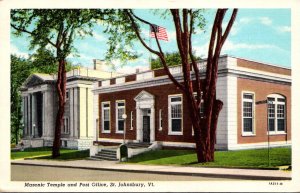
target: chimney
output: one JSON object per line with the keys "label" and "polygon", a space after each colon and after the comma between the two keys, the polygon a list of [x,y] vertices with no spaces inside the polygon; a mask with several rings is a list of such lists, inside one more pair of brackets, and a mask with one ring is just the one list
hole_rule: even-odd
{"label": "chimney", "polygon": [[136,73],[139,73],[140,71],[140,69],[138,68],[136,68]]}
{"label": "chimney", "polygon": [[104,67],[105,63],[103,60],[97,59],[93,59],[94,66],[94,70],[97,70],[102,71],[103,69],[103,65]]}

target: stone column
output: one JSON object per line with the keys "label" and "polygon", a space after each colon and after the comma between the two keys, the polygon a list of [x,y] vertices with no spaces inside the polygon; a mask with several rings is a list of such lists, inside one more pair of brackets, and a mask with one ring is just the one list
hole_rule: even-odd
{"label": "stone column", "polygon": [[73,95],[74,93],[74,89],[72,88],[69,89],[69,93],[70,109],[69,125],[70,129],[70,136],[73,137],[74,135],[74,112],[73,114],[74,110],[74,99]]}
{"label": "stone column", "polygon": [[46,126],[45,121],[45,116],[46,108],[45,110],[46,98],[46,91],[43,91],[42,94],[43,103],[42,106],[42,114],[43,112],[42,117],[42,126],[43,124],[42,129],[42,137],[46,136],[45,135],[45,124]]}
{"label": "stone column", "polygon": [[25,118],[26,113],[25,110],[25,101],[26,97],[24,95],[22,98],[22,105],[21,109],[22,115],[22,126],[24,126],[23,129],[23,137],[27,136],[26,135],[25,124],[26,119]]}
{"label": "stone column", "polygon": [[142,114],[141,110],[138,106],[136,109],[136,140],[140,141],[141,143],[142,141],[142,134],[141,130],[142,130],[141,126],[141,122]]}
{"label": "stone column", "polygon": [[79,120],[79,93],[79,88],[74,88],[74,113],[73,118],[74,116],[73,123],[73,137],[77,138],[79,133],[78,131],[79,129],[79,124],[78,126]]}
{"label": "stone column", "polygon": [[155,140],[155,109],[153,105],[151,107],[150,125],[150,142],[156,141]]}
{"label": "stone column", "polygon": [[36,131],[38,124],[37,126],[36,119],[36,98],[35,94],[32,94],[32,136],[35,137],[36,137],[37,132]]}
{"label": "stone column", "polygon": [[28,107],[27,105],[28,109],[28,129],[27,127],[28,131],[28,136],[30,136],[31,138],[32,134],[32,113],[31,115],[32,111],[31,108],[32,110],[31,100],[32,96],[30,93],[28,96],[28,101],[27,99],[28,103]]}

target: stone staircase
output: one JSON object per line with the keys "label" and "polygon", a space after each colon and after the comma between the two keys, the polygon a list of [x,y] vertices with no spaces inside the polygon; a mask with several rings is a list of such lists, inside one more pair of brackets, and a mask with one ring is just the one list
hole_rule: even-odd
{"label": "stone staircase", "polygon": [[114,161],[118,161],[117,156],[117,149],[110,149],[106,148],[108,149],[103,149],[96,154],[97,155],[91,156],[92,159],[103,160]]}
{"label": "stone staircase", "polygon": [[126,146],[129,148],[136,149],[143,148],[147,148],[152,145],[149,143],[141,142],[143,143],[135,143],[129,142],[131,143],[127,143]]}
{"label": "stone staircase", "polygon": [[[118,161],[117,156],[118,146],[111,146],[109,147],[104,147],[94,155],[90,157],[90,159],[95,160],[101,160],[114,161]],[[128,147],[128,153],[131,155],[136,155],[150,150],[152,150],[148,148],[153,144],[143,142],[141,143],[136,143],[130,142],[125,145]]]}

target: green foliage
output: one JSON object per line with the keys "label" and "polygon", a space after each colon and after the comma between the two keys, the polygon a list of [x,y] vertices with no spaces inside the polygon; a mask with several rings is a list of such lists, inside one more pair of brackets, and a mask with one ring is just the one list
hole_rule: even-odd
{"label": "green foliage", "polygon": [[45,48],[50,47],[54,48],[53,51],[57,60],[61,59],[65,59],[70,53],[76,51],[73,44],[75,38],[82,38],[88,35],[92,36],[92,27],[96,24],[98,20],[102,20],[104,11],[100,10],[92,9],[13,9],[11,12],[11,25],[13,29],[13,34],[19,36],[23,33],[29,34],[30,42],[30,49],[39,48]]}
{"label": "green foliage", "polygon": [[104,33],[110,35],[107,42],[108,48],[106,52],[105,60],[109,61],[112,65],[114,60],[120,60],[125,65],[128,61],[133,60],[139,57],[139,55],[135,49],[134,51],[134,44],[137,39],[136,35],[132,27],[129,19],[125,13],[123,9],[113,9],[111,10],[104,10],[106,13],[103,24],[105,28]]}
{"label": "green foliage", "polygon": [[[108,48],[105,59],[111,63],[115,60],[120,60],[124,64],[129,61],[138,58],[142,54],[138,54],[138,53],[133,44],[139,41],[135,33],[129,18],[125,11],[121,9],[114,9],[112,10],[107,10],[106,15],[104,19],[103,25],[105,26],[105,33],[109,35],[108,42]],[[200,31],[204,29],[206,22],[203,9],[192,9],[193,18],[192,33],[195,34]],[[164,20],[172,20],[170,10],[166,9],[154,9],[149,11],[150,14],[157,15]],[[166,57],[169,57],[170,66],[181,64],[181,60],[178,52],[174,53],[166,53]],[[139,31],[143,36],[142,29],[144,28],[149,29],[150,26],[137,21],[136,23]],[[161,67],[159,59],[152,60],[153,65],[152,69],[159,68]],[[143,40],[148,39],[148,36],[143,37]]]}
{"label": "green foliage", "polygon": [[[15,55],[11,55],[11,142],[16,143],[20,137],[21,133],[20,131],[23,129],[21,121],[22,117],[21,109],[21,105],[22,101],[21,100],[20,89],[25,80],[34,72],[45,73],[53,73],[57,72],[57,63],[48,54],[51,54],[44,50],[39,50],[38,52],[30,57],[30,59],[21,58]],[[68,68],[72,68],[70,64],[67,64]]]}
{"label": "green foliage", "polygon": [[14,143],[18,143],[18,140],[20,136],[20,130],[22,130],[21,119],[22,119],[21,106],[21,97],[20,92],[19,90],[22,84],[25,80],[30,74],[32,69],[31,68],[30,64],[27,59],[17,57],[17,56],[12,55],[11,58],[11,142]]}
{"label": "green foliage", "polygon": [[[195,152],[191,150],[160,150],[147,152],[143,154],[138,155],[134,157],[129,160],[130,163],[146,164],[167,165],[186,165],[195,166],[230,167],[265,168],[269,167],[268,164],[268,149],[256,149],[252,150],[226,151],[215,151],[215,162],[197,163],[197,157]],[[270,148],[270,168],[286,165],[291,165],[291,148]]]}
{"label": "green foliage", "polygon": [[[89,9],[11,9],[11,21],[12,35],[20,36],[24,33],[29,35],[29,48],[33,50],[38,50],[32,55],[34,69],[35,71],[48,73],[53,72],[57,69],[58,62],[63,65],[70,53],[76,52],[74,45],[74,40],[77,38],[82,38],[88,35],[92,36],[92,28],[98,21],[103,19],[103,10]],[[19,112],[20,96],[19,100],[15,103],[18,108],[17,112]],[[19,125],[20,116],[16,116],[16,120],[18,125]],[[54,138],[59,140],[59,134],[56,133]],[[55,147],[59,150],[58,142]],[[15,86],[16,90],[18,90],[19,86]],[[62,86],[66,82],[61,82]],[[61,73],[65,73],[63,70]],[[15,127],[19,129],[19,126]],[[25,78],[29,76],[24,76]]]}
{"label": "green foliage", "polygon": [[57,72],[58,68],[58,64],[56,61],[55,57],[52,52],[46,49],[39,48],[35,53],[30,56],[29,60],[32,61],[33,72],[39,73],[43,73],[52,74]]}
{"label": "green foliage", "polygon": [[[41,73],[52,74],[57,73],[58,69],[58,62],[57,62],[55,57],[51,51],[46,49],[40,48],[35,53],[30,56],[29,60],[31,61],[33,69],[32,72],[37,73]],[[73,69],[75,67],[69,62],[67,62],[66,67],[66,71],[69,71]]]}
{"label": "green foliage", "polygon": [[[181,64],[181,57],[179,53],[180,52],[172,52],[168,53],[168,51],[165,55],[167,65],[170,66],[176,66]],[[156,69],[161,68],[163,67],[161,62],[159,58],[155,58],[157,59],[152,59],[151,62],[151,69]],[[195,53],[194,56],[195,60],[199,60],[201,58],[199,57],[195,57]]]}

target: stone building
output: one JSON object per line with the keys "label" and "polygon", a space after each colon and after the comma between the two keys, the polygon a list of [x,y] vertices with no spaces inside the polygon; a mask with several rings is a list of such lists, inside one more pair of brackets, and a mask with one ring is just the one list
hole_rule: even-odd
{"label": "stone building", "polygon": [[[93,86],[93,82],[113,77],[117,74],[104,71],[102,68],[103,62],[98,60],[94,60],[94,69],[82,68],[77,68],[67,72],[67,85],[65,110],[61,132],[61,143],[62,147],[78,149],[87,149],[90,147],[93,136],[93,95],[92,90]],[[23,135],[23,142],[26,147],[33,147],[52,146],[53,142],[56,116],[58,108],[58,101],[57,92],[55,87],[56,75],[35,73],[26,79],[21,89],[22,101],[23,123],[24,128]]]}
{"label": "stone building", "polygon": [[[169,79],[163,69],[158,69],[121,76],[98,81],[95,85],[94,91],[94,141],[93,148],[105,143],[120,144],[124,142],[139,143],[156,143],[164,147],[195,148],[191,121],[188,115],[189,111],[185,96]],[[217,86],[217,98],[222,100],[224,104],[219,116],[216,140],[216,148],[226,150],[257,148],[270,146],[279,146],[290,145],[291,141],[291,69],[235,57],[225,56],[220,57]],[[171,72],[178,81],[183,82],[181,66],[169,68]],[[198,66],[203,74],[206,69],[206,61],[199,61]],[[92,152],[97,153],[97,149]]]}

